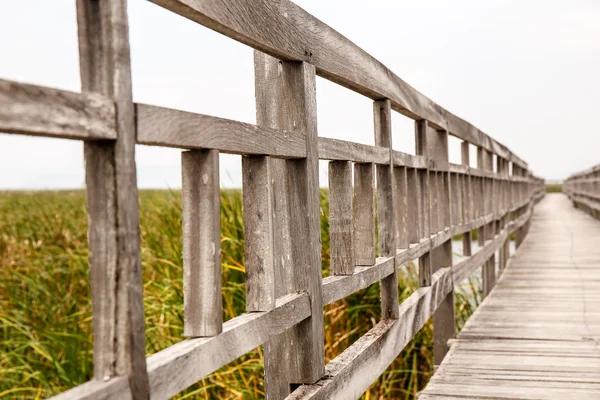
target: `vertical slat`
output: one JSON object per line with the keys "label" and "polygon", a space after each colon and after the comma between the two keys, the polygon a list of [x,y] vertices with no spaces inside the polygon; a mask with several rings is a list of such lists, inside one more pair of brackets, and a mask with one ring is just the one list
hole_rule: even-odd
{"label": "vertical slat", "polygon": [[[438,172],[439,186],[439,220],[442,228],[448,225],[451,218],[450,213],[450,199],[451,191],[448,172],[448,133],[445,131],[436,131],[430,130],[428,139],[427,156],[433,160],[438,168],[443,172]],[[455,334],[455,321],[454,290],[451,290],[434,313],[433,319],[434,333],[434,364],[439,366],[449,349],[447,344],[449,339],[453,338]],[[435,272],[439,269],[452,266],[452,242],[450,238],[440,246],[432,250],[431,254],[432,266],[432,272]]]}
{"label": "vertical slat", "polygon": [[331,161],[329,164],[329,218],[330,240],[330,266],[332,275],[352,275],[355,267],[354,254],[353,228],[352,207],[352,166],[350,161]]}
{"label": "vertical slat", "polygon": [[[430,219],[431,215],[430,196],[431,191],[429,187],[430,181],[429,179],[430,175],[428,169],[418,170],[418,184],[420,189],[419,222],[421,237],[429,240],[431,233]],[[427,120],[415,121],[415,146],[417,155],[426,156],[428,136],[427,135]],[[431,254],[428,252],[419,257],[419,277],[420,287],[431,286],[432,265],[431,267]]]}
{"label": "vertical slat", "polygon": [[184,279],[184,335],[190,337],[201,337],[218,335],[222,330],[221,257],[220,252],[220,209],[219,186],[219,154],[217,150],[195,150],[182,152],[182,186]]}
{"label": "vertical slat", "polygon": [[418,169],[407,169],[407,224],[406,228],[408,236],[409,243],[419,243],[421,236],[419,216],[420,214],[420,201],[421,194],[419,174]]}
{"label": "vertical slat", "polygon": [[[454,289],[449,292],[434,313],[433,319],[434,337],[434,365],[439,366],[443,360],[449,349],[448,345],[448,341],[454,337],[456,333],[455,310],[455,302]],[[441,247],[440,251],[439,264],[434,270],[445,267],[452,267],[452,241],[448,239]]]}
{"label": "vertical slat", "polygon": [[275,255],[292,260],[286,271],[282,271],[277,285],[284,285],[287,293],[302,291],[308,292],[311,303],[311,316],[293,328],[265,344],[265,384],[266,396],[277,399],[290,393],[290,384],[314,383],[324,375],[324,345],[321,273],[321,258],[319,208],[320,193],[318,177],[315,67],[305,62],[283,62],[259,52],[255,52],[255,70],[257,110],[257,122],[261,125],[289,131],[303,132],[306,136],[307,158],[286,161],[283,180],[289,220],[287,230],[289,253]]}
{"label": "vertical slat", "polygon": [[[389,165],[377,165],[377,196],[379,252],[381,256],[395,256],[396,250],[394,199],[394,179],[393,175],[391,125],[391,104],[390,99],[375,101],[373,105],[375,136],[375,145],[390,149]],[[381,281],[381,306],[382,318],[398,318],[399,313],[397,269],[393,273]]]}
{"label": "vertical slat", "polygon": [[268,311],[274,309],[276,297],[275,288],[275,271],[273,254],[274,250],[273,237],[273,213],[270,166],[269,157],[263,156],[242,156],[242,163],[243,205],[244,223],[244,253],[246,276],[246,308],[248,312],[259,311]]}
{"label": "vertical slat", "polygon": [[394,171],[395,187],[395,219],[396,231],[397,247],[403,249],[408,249],[410,243],[407,223],[408,221],[408,198],[407,175],[407,168],[403,167],[395,167]]}
{"label": "vertical slat", "polygon": [[[473,208],[474,198],[471,183],[471,178],[468,174],[464,175],[463,196],[463,208],[464,222],[470,222],[473,218]],[[472,256],[472,240],[471,231],[469,231],[464,233],[462,238],[463,248],[463,256]],[[461,144],[461,161],[463,165],[469,166],[470,160],[470,149],[469,142],[463,141]]]}
{"label": "vertical slat", "polygon": [[[416,125],[416,148],[417,154],[422,155],[433,161],[438,170],[436,180],[439,188],[431,191],[437,195],[438,207],[432,207],[432,212],[437,211],[437,221],[438,229],[443,228],[450,220],[449,212],[450,190],[447,173],[448,169],[448,133],[444,131],[435,131],[427,126],[427,121],[418,121]],[[433,317],[434,331],[434,354],[435,364],[438,365],[444,357],[448,350],[447,341],[455,335],[454,290],[448,294],[435,312]],[[452,267],[452,242],[448,240],[440,246],[432,250],[426,258],[422,258],[424,264],[420,269],[420,273],[427,274],[427,267],[426,263],[430,263],[430,273],[445,267]],[[424,276],[419,278],[422,284],[429,283]]]}
{"label": "vertical slat", "polygon": [[[485,297],[489,294],[493,287],[495,282],[495,255],[494,255],[485,261],[482,267],[483,295]],[[483,215],[488,215],[493,211],[490,197],[492,196],[492,183],[490,179],[485,178],[482,183]],[[492,153],[480,147],[478,149],[478,168],[488,172],[493,170],[493,162]],[[485,241],[494,237],[495,233],[495,220],[494,222],[481,227],[479,231],[479,242],[480,246],[485,245]]]}
{"label": "vertical slat", "polygon": [[374,179],[373,164],[362,164],[356,163],[354,166],[354,238],[355,260],[356,265],[365,266],[370,266],[375,264],[375,213],[374,190]]}
{"label": "vertical slat", "polygon": [[[480,216],[486,216],[486,206],[487,202],[486,197],[486,187],[485,178],[478,178],[478,196],[479,202]],[[481,170],[485,170],[485,166],[486,164],[485,160],[486,152],[482,147],[477,147],[477,168]],[[480,247],[484,246],[486,238],[486,225],[482,225],[478,230],[478,244]]]}
{"label": "vertical slat", "polygon": [[86,142],[84,148],[86,171],[88,221],[88,236],[90,255],[90,271],[93,311],[94,351],[94,374],[96,379],[107,380],[117,375],[129,377],[132,397],[136,399],[147,399],[149,395],[145,353],[145,336],[140,251],[139,217],[135,159],[135,141],[134,108],[132,99],[127,7],[125,0],[77,0],[77,15],[81,81],[82,91],[100,93],[114,99],[117,112],[117,140],[113,142]]}

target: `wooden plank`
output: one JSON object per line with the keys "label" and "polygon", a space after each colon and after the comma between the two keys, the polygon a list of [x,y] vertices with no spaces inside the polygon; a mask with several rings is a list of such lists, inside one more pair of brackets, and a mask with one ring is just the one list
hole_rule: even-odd
{"label": "wooden plank", "polygon": [[357,399],[372,383],[393,361],[411,339],[422,327],[430,317],[432,313],[452,288],[452,280],[450,268],[439,270],[433,277],[431,286],[419,289],[400,304],[398,312],[399,319],[384,319],[328,364],[325,377],[315,384],[301,386],[292,393],[288,400],[307,399]]}
{"label": "wooden plank", "polygon": [[412,168],[426,169],[428,166],[428,161],[425,157],[412,155],[394,150],[392,150],[392,158],[394,166],[402,166]]}
{"label": "wooden plank", "polygon": [[232,0],[225,6],[222,2],[215,0],[152,0],[156,3],[182,16],[248,45],[260,51],[282,60],[308,61],[315,66],[317,74],[373,99],[391,99],[391,105],[395,110],[416,120],[425,119],[432,122],[437,127],[447,130],[456,136],[492,151],[524,167],[525,163],[507,149],[467,122],[447,111],[417,91],[394,74],[382,64],[346,38],[292,2],[285,0],[278,0],[276,4],[266,0]]}
{"label": "wooden plank", "polygon": [[276,336],[295,326],[310,316],[310,302],[307,293],[285,295],[277,300],[276,308],[267,312],[256,312],[243,314],[228,321],[223,325],[223,332],[215,337],[187,339],[150,356],[148,360],[148,369],[150,377],[152,399],[168,399],[202,379],[218,369]]}
{"label": "wooden plank", "polygon": [[[391,162],[388,166],[378,165],[376,169],[377,175],[377,199],[378,221],[378,243],[380,256],[392,256],[396,254],[396,237],[394,191],[394,167]],[[381,100],[373,102],[373,109],[375,133],[375,145],[388,148],[390,160],[392,156],[391,113],[391,102],[387,100]],[[392,274],[381,281],[381,308],[382,318],[398,318],[397,310],[398,298],[398,278],[396,269]]]}
{"label": "wooden plank", "polygon": [[374,265],[366,267],[360,266],[355,268],[352,275],[340,275],[327,277],[323,279],[323,304],[326,305],[342,299],[379,281],[392,274],[395,270],[394,257],[381,257],[376,259]]}
{"label": "wooden plank", "polygon": [[[600,254],[590,238],[600,233],[600,224],[586,217],[579,219],[564,195],[554,194],[546,196],[535,209],[533,218],[529,207],[522,209],[516,219],[506,224],[506,228],[475,255],[455,266],[453,273],[466,275],[465,267],[489,258],[498,249],[503,248],[509,233],[523,229],[532,221],[530,239],[524,242],[489,295],[463,328],[444,361],[419,398],[437,399],[447,395],[456,398],[563,398],[567,397],[594,398],[600,396],[600,370],[598,366],[599,353],[592,348],[600,336],[600,313],[593,311],[600,300],[597,294],[600,284],[595,276]],[[556,231],[570,230],[569,235],[557,235]]]}
{"label": "wooden plank", "polygon": [[136,116],[137,142],[146,145],[187,149],[216,149],[224,153],[247,155],[268,155],[280,158],[302,158],[306,156],[306,148],[305,139],[302,133],[279,130],[206,115],[198,114],[143,104],[136,104]]}
{"label": "wooden plank", "polygon": [[[225,365],[299,323],[310,316],[310,302],[307,293],[285,295],[278,299],[274,309],[267,312],[256,312],[243,314],[230,320],[223,324],[223,333],[212,337],[187,339],[150,356],[147,361],[152,399],[168,399]],[[91,381],[52,398],[56,400],[81,400],[124,398],[130,395],[128,379],[116,378],[106,381]]]}
{"label": "wooden plank", "polygon": [[330,266],[332,275],[352,275],[355,267],[354,253],[352,193],[352,163],[348,161],[330,161],[329,166],[329,221],[330,243]]}
{"label": "wooden plank", "polygon": [[193,150],[182,153],[182,206],[184,273],[184,335],[188,337],[200,337],[217,335],[222,331],[221,256],[219,170],[219,152],[215,150]]}
{"label": "wooden plank", "polygon": [[420,186],[419,171],[416,169],[407,169],[407,231],[409,243],[419,243],[421,236],[419,219],[421,190]]}
{"label": "wooden plank", "polygon": [[288,254],[276,254],[276,257],[288,258],[292,262],[276,281],[288,294],[304,290],[309,294],[311,303],[311,317],[265,344],[265,388],[267,395],[277,398],[287,395],[291,384],[314,382],[324,374],[324,347],[320,241],[318,162],[315,85],[315,71],[313,66],[300,62],[283,62],[255,51],[255,64],[257,100],[257,120],[261,126],[288,131],[301,132],[305,135],[307,159],[287,160],[281,177],[284,187],[288,218],[285,244],[290,248]]}
{"label": "wooden plank", "polygon": [[92,380],[69,390],[52,397],[49,399],[56,400],[110,400],[116,398],[127,400],[132,399],[131,392],[128,379],[125,377],[116,377],[108,381]]}
{"label": "wooden plank", "polygon": [[115,106],[113,100],[98,93],[76,93],[4,80],[0,80],[0,131],[7,133],[74,139],[90,140],[117,139],[116,129]]}
{"label": "wooden plank", "polygon": [[396,238],[397,242],[396,247],[402,249],[408,249],[410,243],[408,229],[408,197],[407,174],[407,168],[403,167],[395,167],[394,171],[395,209],[394,207],[395,215]]}
{"label": "wooden plank", "polygon": [[[419,179],[420,197],[419,212],[419,226],[420,236],[429,240],[432,230],[431,217],[431,197],[430,182],[435,186],[435,179],[430,179],[430,172],[427,170],[418,170]],[[427,126],[427,120],[415,121],[415,142],[416,154],[422,156],[426,156],[428,143]],[[431,265],[431,254],[425,253],[418,258],[419,268],[419,278],[420,286],[422,287],[431,285],[432,266]]]}
{"label": "wooden plank", "polygon": [[246,308],[248,312],[257,311],[271,311],[275,306],[276,293],[274,249],[273,236],[273,195],[271,189],[271,178],[269,157],[263,156],[243,156],[242,162],[243,204],[244,226],[244,253],[246,277]]}
{"label": "wooden plank", "polygon": [[374,179],[373,164],[364,164],[356,163],[354,166],[354,197],[353,201],[354,205],[353,211],[354,215],[354,238],[355,260],[356,265],[361,266],[370,266],[375,264],[375,213],[374,190]]}
{"label": "wooden plank", "polygon": [[347,161],[352,161],[358,163],[366,163],[389,164],[389,150],[381,147],[366,145],[342,140],[320,137],[318,139],[318,153],[320,159]]}
{"label": "wooden plank", "polygon": [[77,17],[81,81],[83,92],[100,94],[115,100],[117,140],[110,143],[86,142],[84,148],[86,169],[87,201],[93,317],[94,345],[94,379],[107,381],[116,376],[128,376],[132,399],[147,399],[149,395],[145,353],[145,335],[141,268],[138,199],[135,160],[135,137],[134,108],[132,100],[126,1],[114,0],[100,3],[82,0],[77,0]]}

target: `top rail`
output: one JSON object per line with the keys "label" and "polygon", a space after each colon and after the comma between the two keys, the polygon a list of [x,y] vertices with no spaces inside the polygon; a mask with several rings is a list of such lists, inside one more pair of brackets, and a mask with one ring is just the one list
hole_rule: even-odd
{"label": "top rail", "polygon": [[232,0],[225,2],[218,0],[152,0],[153,2],[178,14],[281,60],[305,61],[314,65],[319,75],[375,100],[389,98],[393,109],[415,120],[426,119],[436,128],[446,130],[452,135],[484,148],[526,169],[527,164],[507,148],[468,122],[451,113],[416,90],[392,72],[384,65],[348,39],[291,1],[285,0]]}

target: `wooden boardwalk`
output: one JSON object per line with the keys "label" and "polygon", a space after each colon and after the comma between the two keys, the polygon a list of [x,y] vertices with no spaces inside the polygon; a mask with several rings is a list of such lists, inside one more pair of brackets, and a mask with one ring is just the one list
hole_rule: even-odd
{"label": "wooden boardwalk", "polygon": [[536,207],[530,232],[491,293],[473,315],[452,345],[444,360],[424,391],[419,395],[420,400],[433,400],[462,398],[497,399],[600,399],[600,241],[600,222],[574,208],[566,196],[561,194],[549,194]]}

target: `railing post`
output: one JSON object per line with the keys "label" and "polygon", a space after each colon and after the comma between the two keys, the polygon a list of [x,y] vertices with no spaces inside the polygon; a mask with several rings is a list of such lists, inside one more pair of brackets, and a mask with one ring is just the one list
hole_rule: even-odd
{"label": "railing post", "polygon": [[77,17],[82,91],[99,93],[114,98],[117,114],[117,141],[86,142],[84,146],[87,191],[88,235],[90,254],[90,277],[92,297],[94,345],[94,379],[106,381],[116,376],[128,376],[132,399],[145,399],[149,398],[148,377],[146,367],[142,277],[141,272],[138,197],[136,177],[134,108],[132,97],[127,8],[126,0],[109,0],[103,1],[77,0]]}
{"label": "railing post", "polygon": [[[470,222],[473,218],[472,210],[473,208],[473,200],[470,194],[472,193],[471,188],[471,178],[469,174],[465,174],[463,177],[463,222]],[[462,238],[463,248],[463,256],[472,256],[472,233],[470,229],[469,231],[464,233]],[[463,141],[461,144],[461,161],[463,165],[469,166],[470,162],[470,153],[469,142]]]}
{"label": "railing post", "polygon": [[[494,285],[495,279],[495,256],[491,256],[482,266],[482,276],[483,296],[486,297],[491,291]],[[491,179],[487,178],[482,178],[481,199],[482,197],[482,215],[487,218],[492,213],[491,200],[492,193],[491,192]],[[488,172],[492,170],[491,166],[493,162],[490,152],[481,147],[478,147],[477,160],[478,169]],[[485,241],[493,237],[494,233],[493,226],[494,220],[492,223],[486,224],[479,228],[478,237],[478,242],[480,247],[485,246]]]}
{"label": "railing post", "polygon": [[[448,131],[430,129],[425,121],[418,121],[416,126],[417,138],[416,142],[418,154],[424,155],[434,163],[437,187],[432,187],[430,191],[436,199],[435,203],[437,218],[437,233],[439,234],[449,229],[451,220],[450,211],[450,190],[448,156]],[[446,296],[434,313],[433,319],[434,331],[434,364],[439,366],[448,350],[448,340],[455,336],[455,319],[454,290],[451,290]],[[433,273],[439,269],[452,266],[452,241],[450,237],[445,243],[431,250],[431,272]]]}
{"label": "railing post", "polygon": [[[432,191],[430,187],[429,172],[428,168],[423,170],[417,170],[419,190],[419,217],[420,237],[430,241],[431,232],[430,215],[431,215],[430,204],[430,195]],[[415,142],[417,155],[426,156],[427,150],[427,141],[428,137],[427,132],[427,120],[415,121]],[[419,259],[419,281],[421,287],[430,286],[431,282],[432,269],[431,264],[431,253],[426,251]]]}
{"label": "railing post", "polygon": [[[389,165],[376,165],[377,179],[377,192],[378,228],[379,248],[380,256],[395,256],[397,247],[395,215],[394,188],[394,170],[392,154],[391,115],[391,103],[389,99],[375,101],[373,105],[375,134],[375,145],[389,149]],[[397,269],[395,268],[393,273],[381,281],[381,306],[382,318],[388,318],[397,319],[399,314],[398,283]]]}
{"label": "railing post", "polygon": [[276,265],[276,295],[304,291],[310,296],[311,316],[286,332],[265,343],[265,390],[267,399],[279,399],[287,396],[296,384],[310,384],[320,379],[324,373],[324,347],[319,206],[320,196],[318,169],[315,70],[314,66],[305,62],[280,61],[257,51],[255,55],[255,70],[258,125],[290,131],[297,131],[306,134],[306,158],[289,160],[271,164],[274,189],[274,233],[282,236],[276,240],[274,259],[286,265]]}

